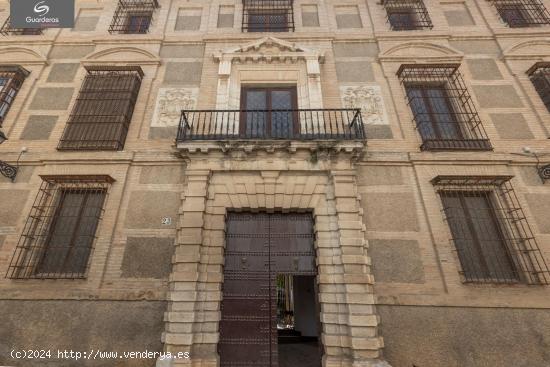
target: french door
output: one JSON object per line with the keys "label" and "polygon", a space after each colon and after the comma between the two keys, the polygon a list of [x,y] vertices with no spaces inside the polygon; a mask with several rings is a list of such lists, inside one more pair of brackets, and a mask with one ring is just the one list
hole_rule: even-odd
{"label": "french door", "polygon": [[297,108],[297,98],[296,87],[271,87],[267,88],[253,87],[243,87],[241,94],[241,108],[242,112],[240,122],[240,134],[245,137],[250,138],[277,139],[289,139],[299,133],[299,126]]}

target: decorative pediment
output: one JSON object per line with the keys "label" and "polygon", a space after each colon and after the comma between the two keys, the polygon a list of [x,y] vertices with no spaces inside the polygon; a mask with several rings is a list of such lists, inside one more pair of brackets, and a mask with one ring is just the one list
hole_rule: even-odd
{"label": "decorative pediment", "polygon": [[238,47],[226,50],[225,53],[232,53],[263,52],[268,52],[277,50],[279,52],[303,52],[307,51],[303,48],[298,47],[294,44],[274,37],[268,36],[243,46],[238,46]]}
{"label": "decorative pediment", "polygon": [[422,59],[440,59],[449,61],[454,60],[454,61],[459,60],[463,57],[463,53],[451,47],[427,42],[406,42],[392,47],[385,51],[380,55],[380,59],[395,60]]}
{"label": "decorative pediment", "polygon": [[539,39],[535,40],[524,41],[514,44],[503,52],[505,58],[513,59],[517,59],[539,57],[548,57],[550,54],[550,39]]}
{"label": "decorative pediment", "polygon": [[0,54],[2,55],[1,60],[4,63],[23,64],[47,64],[47,60],[44,56],[33,50],[21,47],[6,47],[0,49]]}
{"label": "decorative pediment", "polygon": [[225,50],[221,50],[213,55],[215,60],[220,62],[220,66],[219,75],[229,75],[232,63],[245,63],[249,62],[256,63],[264,62],[269,63],[277,63],[296,62],[304,59],[307,63],[308,74],[314,74],[318,75],[320,72],[319,63],[324,60],[324,56],[321,51],[309,49],[274,37],[269,36],[245,45],[231,48]]}
{"label": "decorative pediment", "polygon": [[214,60],[219,62],[216,107],[222,109],[230,109],[239,107],[241,87],[243,83],[279,83],[283,82],[297,84],[298,104],[303,108],[322,108],[321,68],[320,64],[323,60],[323,51],[306,47],[270,36],[249,43],[220,50],[213,55]]}
{"label": "decorative pediment", "polygon": [[83,63],[87,64],[92,63],[103,63],[107,62],[112,63],[137,64],[143,65],[146,64],[160,64],[160,60],[159,57],[146,50],[134,47],[115,47],[98,51],[87,56]]}

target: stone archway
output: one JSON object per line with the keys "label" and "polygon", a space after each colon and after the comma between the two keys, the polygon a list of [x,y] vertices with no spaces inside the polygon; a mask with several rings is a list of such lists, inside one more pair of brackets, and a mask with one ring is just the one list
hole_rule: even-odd
{"label": "stone archway", "polygon": [[332,154],[331,158],[312,163],[310,149],[284,150],[279,149],[273,153],[259,152],[252,160],[242,151],[200,153],[187,151],[184,155],[187,161],[187,183],[182,199],[180,227],[170,282],[169,308],[166,317],[166,330],[163,336],[167,352],[189,351],[192,360],[174,360],[171,365],[217,366],[220,361],[216,349],[219,338],[220,304],[222,296],[221,287],[223,280],[225,217],[228,210],[249,210],[312,211],[315,225],[315,246],[317,261],[322,330],[321,340],[326,350],[322,366],[376,366],[384,364],[380,359],[383,343],[377,332],[378,318],[375,313],[373,291],[361,208],[356,186],[356,172],[352,165],[353,149]]}

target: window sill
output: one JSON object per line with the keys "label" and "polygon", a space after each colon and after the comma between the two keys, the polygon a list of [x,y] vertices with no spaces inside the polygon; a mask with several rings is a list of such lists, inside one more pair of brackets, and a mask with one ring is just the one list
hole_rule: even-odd
{"label": "window sill", "polygon": [[492,151],[493,149],[489,140],[487,139],[481,139],[477,140],[424,140],[423,143],[420,147],[422,151],[441,151],[456,150],[460,151],[464,150],[485,151]]}

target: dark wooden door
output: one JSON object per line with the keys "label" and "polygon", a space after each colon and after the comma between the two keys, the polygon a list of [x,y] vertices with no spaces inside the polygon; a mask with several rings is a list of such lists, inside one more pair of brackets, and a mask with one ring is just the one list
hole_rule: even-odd
{"label": "dark wooden door", "polygon": [[245,111],[241,117],[240,134],[250,138],[291,139],[298,130],[297,101],[296,87],[271,87],[267,88],[253,87],[243,87],[241,94],[241,109]]}
{"label": "dark wooden door", "polygon": [[223,295],[221,311],[219,353],[222,367],[278,367],[277,342],[277,306],[276,283],[277,274],[316,275],[315,256],[313,244],[314,239],[312,218],[310,214],[243,213],[229,213],[227,221]]}

